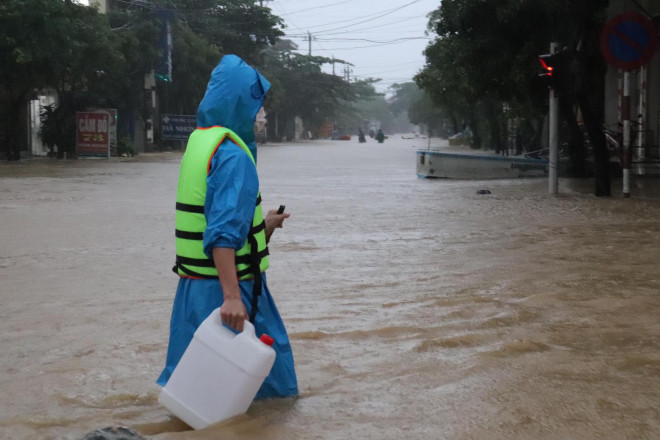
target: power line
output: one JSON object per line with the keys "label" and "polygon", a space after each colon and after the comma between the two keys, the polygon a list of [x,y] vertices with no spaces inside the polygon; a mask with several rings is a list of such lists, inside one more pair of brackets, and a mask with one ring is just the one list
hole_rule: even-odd
{"label": "power line", "polygon": [[[419,2],[423,0],[414,0],[402,6],[389,10],[379,15],[374,16],[368,19],[361,21],[348,25],[332,29],[328,29],[316,32],[317,34],[322,33],[334,31],[348,28],[359,24],[366,23],[391,14],[397,11],[405,8],[413,4],[414,4]],[[331,23],[326,26],[332,25]],[[351,21],[350,19],[345,21]]]}
{"label": "power line", "polygon": [[[284,14],[281,15],[283,16],[288,15],[286,11],[287,10],[282,9],[281,8],[281,4],[280,6],[279,2],[275,2],[276,7],[279,11],[280,10],[280,8]],[[296,29],[300,29],[294,22],[287,18],[287,21],[289,21],[294,25]]]}
{"label": "power line", "polygon": [[[412,38],[406,38],[397,40],[393,40],[388,42],[384,42],[366,45],[361,46],[345,47],[334,47],[328,50],[322,49],[321,50],[328,52],[342,50],[350,50],[367,48],[399,44],[403,42],[412,41],[419,39],[424,39],[424,37],[414,37]],[[331,41],[330,39],[325,42]]]}
{"label": "power line", "polygon": [[288,15],[295,15],[300,13],[312,11],[316,11],[320,9],[331,7],[339,5],[346,3],[355,3],[355,0],[343,0],[338,2],[326,5],[314,7],[315,8],[301,10],[288,13],[290,14]]}
{"label": "power line", "polygon": [[[415,16],[407,19],[402,20],[398,20],[374,26],[363,28],[350,30],[351,34],[358,34],[362,32],[385,27],[389,28],[384,31],[390,33],[396,30],[402,29],[413,32],[419,30],[420,27],[416,25],[411,26],[411,24],[400,26],[388,27],[394,24],[400,24],[406,21],[413,19],[419,19],[419,16]],[[341,32],[322,33],[323,36],[341,35],[345,35],[346,31]],[[285,34],[290,37],[304,36],[304,34],[289,33],[291,34]]]}
{"label": "power line", "polygon": [[385,44],[396,43],[396,42],[413,40],[424,39],[430,40],[433,38],[425,37],[403,37],[391,40],[381,41],[374,40],[362,38],[318,38],[314,37],[320,41],[332,42],[347,41],[361,41],[379,44]]}
{"label": "power line", "polygon": [[[369,7],[359,0],[355,0],[350,7],[345,0],[326,0],[320,3],[326,6],[334,5],[337,11],[341,10],[344,15],[343,19],[328,21],[328,14],[318,14],[314,17],[302,20],[317,20],[303,24],[307,29],[297,26],[287,11],[295,1],[291,0],[276,0],[272,5],[278,15],[284,19],[287,24],[287,32],[283,38],[289,38],[301,45],[305,43],[310,44],[309,35],[314,36],[314,54],[333,58],[343,51],[345,56],[339,55],[342,59],[355,62],[356,57],[374,62],[373,56],[380,51],[394,52],[393,45],[405,43],[409,46],[400,46],[406,51],[408,47],[416,47],[409,52],[421,53],[423,45],[433,39],[425,35],[427,23],[426,13],[421,12],[417,15],[412,15],[422,1],[428,2],[430,0],[406,0],[397,3],[401,6],[392,6],[388,9],[371,12],[373,2]],[[414,62],[382,64],[372,71],[384,73],[386,78],[381,84],[409,81],[424,64],[424,59]],[[351,81],[357,77],[383,77],[373,73],[364,75],[365,67],[357,62],[354,71],[349,73]],[[295,11],[300,22],[301,17],[311,17],[303,14],[305,7],[300,7]],[[348,19],[345,15],[357,9],[363,10],[358,14],[353,14],[353,18]],[[300,52],[310,53],[309,47],[301,47]],[[408,75],[404,65],[409,65],[411,70]],[[317,25],[318,20],[326,21],[325,25]],[[419,25],[417,31],[414,28],[415,19]],[[337,47],[341,42],[345,42],[344,47]],[[407,14],[399,11],[409,8]],[[332,68],[327,66],[323,70],[327,72]],[[348,75],[340,70],[338,75]],[[379,84],[378,89],[388,86]],[[362,43],[364,44],[351,44],[346,42]],[[385,30],[389,35],[383,35]],[[416,8],[409,7],[416,4]],[[329,9],[324,10],[333,13]],[[390,16],[384,20],[381,18]]]}
{"label": "power line", "polygon": [[[386,23],[374,26],[364,28],[356,29],[351,30],[352,33],[356,33],[369,30],[385,27],[394,24],[399,24],[408,21],[413,20],[417,20],[421,17],[417,16],[413,16],[408,18],[400,19]],[[323,32],[325,36],[332,35],[343,34],[346,32],[328,33]],[[389,28],[388,31],[390,31],[399,28]]]}
{"label": "power line", "polygon": [[[311,55],[311,40],[312,38],[316,39],[313,35],[312,36],[308,30],[307,34],[303,35],[302,38],[309,43],[308,52],[309,55]],[[284,13],[284,15],[288,15],[284,9],[281,9],[281,6],[278,2],[274,2],[278,10],[280,10],[280,8]],[[290,21],[296,28],[300,29],[289,19],[286,20]],[[285,34],[285,37],[292,38],[296,38],[291,36]],[[318,44],[321,49],[321,50],[325,51],[325,49],[323,49],[322,45]],[[309,41],[306,39],[309,38]]]}
{"label": "power line", "polygon": [[[375,20],[391,14],[397,11],[424,0],[413,0],[413,1],[399,7],[384,11],[385,12],[377,12],[376,15],[361,21],[337,28],[321,30],[317,30],[315,33],[316,35],[337,30],[339,30],[354,26]],[[351,22],[351,21],[360,20],[360,18],[350,18],[352,19],[342,20],[322,25],[318,25],[321,27],[332,26],[342,23]],[[301,29],[300,28],[296,26],[297,29]]]}
{"label": "power line", "polygon": [[[379,68],[392,67],[392,62],[384,64],[379,64],[361,65],[362,67],[373,68]],[[419,64],[419,61],[411,61],[413,62],[409,62],[403,63],[397,62],[397,66],[404,66],[408,65]]]}

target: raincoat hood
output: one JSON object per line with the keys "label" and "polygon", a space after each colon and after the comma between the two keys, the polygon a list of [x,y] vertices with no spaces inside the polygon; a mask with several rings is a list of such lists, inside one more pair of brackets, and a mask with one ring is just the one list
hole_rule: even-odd
{"label": "raincoat hood", "polygon": [[248,146],[256,161],[256,146],[253,128],[256,116],[270,87],[270,82],[256,70],[236,55],[225,55],[212,73],[205,95],[200,104],[197,111],[197,125],[201,128],[220,126],[228,128],[235,132]]}

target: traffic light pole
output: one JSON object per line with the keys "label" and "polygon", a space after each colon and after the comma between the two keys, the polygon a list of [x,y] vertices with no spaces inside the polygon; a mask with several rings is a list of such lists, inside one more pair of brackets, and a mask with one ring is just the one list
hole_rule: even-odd
{"label": "traffic light pole", "polygon": [[[549,194],[554,195],[558,194],[558,119],[559,113],[558,98],[554,88],[550,88],[549,93],[549,115],[548,119],[549,137]],[[557,51],[558,43],[554,42],[550,46],[550,53],[553,54]]]}

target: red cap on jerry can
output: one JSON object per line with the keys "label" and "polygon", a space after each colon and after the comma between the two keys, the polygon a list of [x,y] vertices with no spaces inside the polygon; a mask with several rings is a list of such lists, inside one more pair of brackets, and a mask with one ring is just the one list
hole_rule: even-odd
{"label": "red cap on jerry can", "polygon": [[262,334],[260,338],[261,341],[265,344],[269,346],[272,346],[274,342],[274,340],[273,338],[266,334]]}

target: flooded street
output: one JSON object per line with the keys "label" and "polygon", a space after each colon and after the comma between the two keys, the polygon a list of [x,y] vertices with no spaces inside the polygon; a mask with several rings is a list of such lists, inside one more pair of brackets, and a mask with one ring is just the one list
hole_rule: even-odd
{"label": "flooded street", "polygon": [[359,144],[350,140],[263,146],[259,150],[259,169],[264,209],[285,205],[291,216],[272,238],[269,286],[290,333],[301,394],[298,399],[258,401],[245,415],[201,431],[192,431],[158,404],[156,379],[165,362],[171,306],[178,278],[170,271],[174,260],[174,205],[180,153],[145,154],[133,159],[59,161],[37,160],[0,165],[0,439],[79,439],[88,431],[115,424],[130,425],[152,440],[216,439],[541,440],[660,439],[660,179],[636,179],[631,186],[632,199],[621,198],[621,181],[613,181],[613,198],[594,198],[592,180],[572,181],[560,178],[559,196],[548,196],[547,179],[482,181],[417,179],[415,172],[415,146],[425,147],[426,140],[389,139],[383,144]]}

